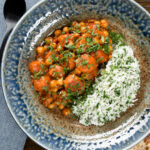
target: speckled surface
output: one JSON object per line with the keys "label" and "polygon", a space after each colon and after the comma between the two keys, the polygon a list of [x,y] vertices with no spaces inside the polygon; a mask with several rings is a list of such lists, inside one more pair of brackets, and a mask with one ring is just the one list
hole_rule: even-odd
{"label": "speckled surface", "polygon": [[[4,98],[1,81],[1,76],[0,79],[0,124],[1,128],[0,129],[0,150],[18,150],[23,149],[25,142],[27,136],[26,135],[17,124],[11,114],[7,107],[6,102]],[[4,2],[7,0],[0,0],[0,47],[4,37],[4,35],[6,31],[6,24],[4,18],[3,10]],[[33,4],[39,0],[26,0],[27,8],[28,10],[32,5]],[[2,53],[2,49],[1,48],[0,53]],[[12,137],[13,134],[13,139]],[[14,3],[14,0],[13,1]]]}
{"label": "speckled surface", "polygon": [[[54,149],[81,149],[85,148],[94,149],[98,148],[117,149],[121,149],[129,147],[140,139],[149,132],[150,125],[149,110],[149,81],[145,84],[142,102],[132,111],[114,123],[106,125],[102,133],[102,129],[93,126],[86,128],[74,122],[72,126],[78,130],[73,132],[71,128],[71,121],[66,119],[62,122],[57,119],[59,116],[43,108],[36,99],[34,95],[34,91],[32,90],[27,65],[29,60],[33,59],[35,46],[43,39],[46,34],[53,31],[57,26],[67,22],[71,19],[84,19],[99,16],[112,16],[121,21],[123,25],[131,35],[135,34],[137,41],[139,41],[142,46],[146,47],[143,51],[143,56],[145,52],[149,61],[150,51],[145,50],[149,48],[150,36],[150,20],[148,14],[143,12],[129,1],[125,1],[125,3],[121,3],[121,1],[103,1],[99,0],[87,1],[78,1],[74,0],[65,2],[59,1],[55,2],[51,0],[47,0],[42,3],[30,13],[30,16],[27,15],[17,27],[13,34],[11,36],[9,43],[6,48],[3,60],[3,72],[2,76],[5,94],[9,108],[10,108],[15,118],[19,124],[29,136],[45,148]],[[149,75],[147,71],[145,75]],[[82,13],[82,18],[80,16]]]}

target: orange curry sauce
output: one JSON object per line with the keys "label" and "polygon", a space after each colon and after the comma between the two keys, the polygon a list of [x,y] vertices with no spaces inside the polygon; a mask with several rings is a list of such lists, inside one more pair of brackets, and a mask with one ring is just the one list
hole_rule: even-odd
{"label": "orange curry sauce", "polygon": [[104,19],[100,20],[89,20],[86,22],[75,22],[77,21],[72,22],[70,26],[67,26],[62,29],[56,30],[53,35],[47,37],[45,40],[43,45],[36,48],[37,56],[36,54],[36,59],[29,64],[29,70],[31,73],[32,82],[35,90],[37,93],[42,104],[46,107],[50,109],[57,107],[61,110],[64,115],[69,115],[71,111],[68,105],[72,103],[70,96],[81,95],[84,93],[86,87],[85,86],[88,81],[94,82],[95,77],[99,75],[98,68],[100,65],[108,61],[112,56],[112,41],[109,36],[108,28],[108,24],[107,20]]}

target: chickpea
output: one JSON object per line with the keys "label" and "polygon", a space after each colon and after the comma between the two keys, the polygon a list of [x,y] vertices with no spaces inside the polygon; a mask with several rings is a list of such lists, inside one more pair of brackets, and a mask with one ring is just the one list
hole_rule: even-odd
{"label": "chickpea", "polygon": [[109,44],[109,49],[111,53],[113,49],[111,44],[110,46]]}
{"label": "chickpea", "polygon": [[108,24],[108,22],[104,19],[103,19],[99,22],[102,24],[100,24],[103,28],[107,28]]}
{"label": "chickpea", "polygon": [[61,88],[63,84],[63,80],[61,79],[57,80],[51,80],[50,84],[48,85],[52,88],[51,89],[50,88],[51,92],[57,92],[59,88],[60,89]]}
{"label": "chickpea", "polygon": [[52,97],[55,101],[57,98],[57,93],[55,92],[52,93]]}
{"label": "chickpea", "polygon": [[60,105],[62,101],[62,98],[61,100],[60,95],[58,95],[57,100],[55,102],[56,105]]}
{"label": "chickpea", "polygon": [[92,36],[88,33],[84,33],[82,36],[84,38]]}
{"label": "chickpea", "polygon": [[109,43],[112,44],[112,40],[110,39],[109,38]]}
{"label": "chickpea", "polygon": [[[83,33],[81,40],[76,43],[76,48],[79,48],[81,46],[79,45],[85,44],[86,46],[87,42],[86,39],[85,41],[86,37],[86,35],[84,38],[83,34],[84,35]],[[86,52],[86,48],[85,46],[82,50],[82,53]]]}
{"label": "chickpea", "polygon": [[52,55],[56,56],[56,53],[54,51],[50,51],[45,55],[45,59],[50,58],[51,58]]}
{"label": "chickpea", "polygon": [[103,35],[103,31],[97,30],[96,32],[100,38],[101,35]]}
{"label": "chickpea", "polygon": [[56,43],[52,43],[51,45],[54,49],[58,46],[57,45]]}
{"label": "chickpea", "polygon": [[112,59],[112,55],[109,55],[109,59]]}
{"label": "chickpea", "polygon": [[63,30],[63,32],[68,33],[69,33],[69,28],[68,27],[64,27]]}
{"label": "chickpea", "polygon": [[100,21],[96,21],[98,20],[94,21],[94,24],[96,24],[100,25]]}
{"label": "chickpea", "polygon": [[108,59],[108,55],[103,52],[105,51],[101,50],[97,50],[97,51],[92,54],[92,55],[96,60],[96,62],[100,64],[101,63],[103,63],[107,61]]}
{"label": "chickpea", "polygon": [[48,107],[50,109],[52,109],[56,106],[55,103],[51,103],[53,104],[49,104]]}
{"label": "chickpea", "polygon": [[82,78],[86,80],[89,80],[89,73],[85,73],[81,75]]}
{"label": "chickpea", "polygon": [[66,42],[66,38],[68,38],[68,34],[63,34],[59,36],[58,37],[58,42],[63,43],[65,43]]}
{"label": "chickpea", "polygon": [[75,21],[73,21],[72,24],[73,27],[77,25],[78,23]]}
{"label": "chickpea", "polygon": [[50,91],[53,92],[57,92],[58,90],[57,86],[56,88],[51,88]]}
{"label": "chickpea", "polygon": [[75,58],[73,57],[69,59],[68,66],[70,70],[74,69],[76,64],[75,63]]}
{"label": "chickpea", "polygon": [[92,23],[96,20],[91,20],[93,19],[89,20],[88,19],[88,23]]}
{"label": "chickpea", "polygon": [[81,33],[85,33],[86,31],[86,27],[85,26],[81,26],[81,27],[80,31],[81,29]]}
{"label": "chickpea", "polygon": [[39,71],[43,72],[44,71],[41,67],[42,64],[44,64],[40,61],[36,60],[34,61],[33,61],[29,64],[29,68],[30,72],[34,74],[34,73],[38,73]]}
{"label": "chickpea", "polygon": [[78,75],[82,74],[81,73],[81,71],[77,68],[76,67],[74,73]]}
{"label": "chickpea", "polygon": [[59,36],[61,34],[61,30],[56,30],[54,34],[56,35],[54,36]]}
{"label": "chickpea", "polygon": [[79,24],[81,27],[86,25],[85,24],[84,22],[80,22]]}
{"label": "chickpea", "polygon": [[63,85],[63,79],[62,78],[60,79],[57,80],[57,85]]}
{"label": "chickpea", "polygon": [[61,90],[59,93],[59,98],[61,99],[65,99],[63,98],[67,97],[67,92],[65,90]]}
{"label": "chickpea", "polygon": [[61,102],[58,98],[55,102],[56,105],[59,106]]}
{"label": "chickpea", "polygon": [[[40,63],[44,65],[44,59],[42,57],[38,57],[37,60],[37,61],[42,62]],[[46,69],[46,68],[45,67],[45,69]]]}
{"label": "chickpea", "polygon": [[66,108],[64,108],[62,112],[65,116],[68,116],[70,113],[70,109]]}
{"label": "chickpea", "polygon": [[51,57],[47,58],[45,61],[45,65],[47,65],[48,66],[53,64],[53,61]]}
{"label": "chickpea", "polygon": [[46,44],[49,44],[53,41],[51,37],[47,37],[46,39],[45,37]]}
{"label": "chickpea", "polygon": [[68,46],[69,45],[73,45],[74,44],[72,40],[69,40]]}
{"label": "chickpea", "polygon": [[48,45],[45,45],[43,46],[45,51],[47,50]]}
{"label": "chickpea", "polygon": [[57,80],[51,80],[50,85],[51,88],[56,88],[57,86]]}
{"label": "chickpea", "polygon": [[52,103],[53,99],[51,98],[46,98],[48,99],[44,100],[43,104],[45,107],[49,107],[47,106]]}
{"label": "chickpea", "polygon": [[61,110],[64,109],[64,105],[63,104],[59,104],[58,108]]}
{"label": "chickpea", "polygon": [[108,37],[109,34],[108,31],[103,31],[103,35],[104,37]]}
{"label": "chickpea", "polygon": [[71,39],[74,40],[74,39],[79,37],[81,35],[79,33],[75,33],[71,35]]}
{"label": "chickpea", "polygon": [[103,38],[100,39],[100,44],[104,44],[105,42],[105,38],[101,39]]}
{"label": "chickpea", "polygon": [[45,51],[45,50],[43,46],[38,46],[36,49],[36,50],[38,54],[38,55],[42,55]]}
{"label": "chickpea", "polygon": [[53,40],[54,43],[57,43],[58,42],[58,38],[56,37],[54,37]]}

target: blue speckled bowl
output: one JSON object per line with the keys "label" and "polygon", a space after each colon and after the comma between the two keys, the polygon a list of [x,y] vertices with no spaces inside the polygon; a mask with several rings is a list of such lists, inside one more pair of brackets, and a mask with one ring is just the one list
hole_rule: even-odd
{"label": "blue speckled bowl", "polygon": [[[2,62],[2,81],[5,98],[8,106],[15,120],[26,134],[32,139],[44,148],[57,150],[58,149],[64,150],[83,149],[114,149],[112,150],[127,149],[134,145],[144,138],[150,131],[150,86],[149,75],[150,51],[150,15],[140,6],[132,0],[63,0],[43,0],[26,13],[21,20],[20,20],[11,34],[5,49]],[[35,48],[44,38],[48,34],[53,32],[57,28],[73,20],[85,20],[91,18],[100,18],[106,17],[114,30],[119,30],[124,34],[128,42],[128,44],[132,46],[136,56],[140,62],[141,68],[141,88],[138,94],[139,101],[134,105],[136,106],[130,109],[114,122],[109,123],[102,127],[91,126],[87,127],[81,125],[75,120],[63,117],[59,112],[51,111],[43,107],[39,102],[32,87],[28,66],[29,62],[35,58]]]}

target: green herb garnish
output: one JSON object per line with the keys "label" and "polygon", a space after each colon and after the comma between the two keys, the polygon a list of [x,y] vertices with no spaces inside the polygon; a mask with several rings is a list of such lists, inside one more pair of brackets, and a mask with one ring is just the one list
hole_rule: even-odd
{"label": "green herb garnish", "polygon": [[65,45],[65,47],[71,50],[73,50],[77,47],[76,46],[72,44],[67,44],[69,45]]}
{"label": "green herb garnish", "polygon": [[110,50],[109,47],[109,43],[104,43],[103,45],[103,49],[104,53],[109,54]]}

